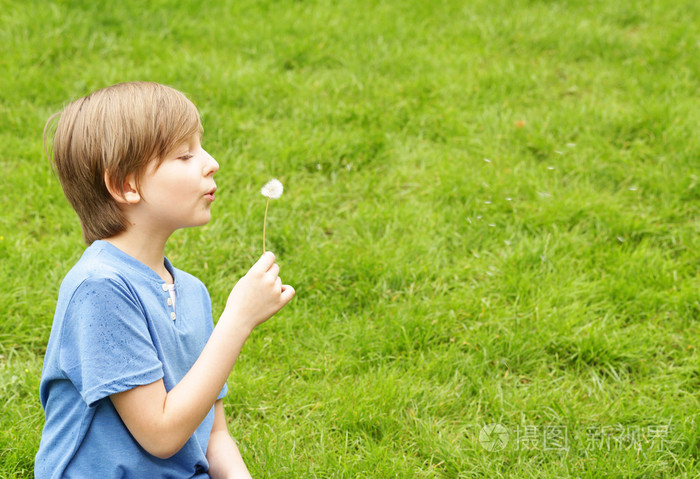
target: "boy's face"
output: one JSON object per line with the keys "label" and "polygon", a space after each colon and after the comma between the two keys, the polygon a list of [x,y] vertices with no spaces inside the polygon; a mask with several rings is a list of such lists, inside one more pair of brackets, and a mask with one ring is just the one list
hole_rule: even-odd
{"label": "boy's face", "polygon": [[216,185],[212,176],[219,170],[219,164],[201,147],[200,138],[196,136],[178,146],[157,166],[155,161],[151,162],[141,180],[139,191],[142,200],[138,203],[140,221],[149,221],[151,226],[169,234],[176,229],[206,224],[211,218],[210,207],[215,198]]}

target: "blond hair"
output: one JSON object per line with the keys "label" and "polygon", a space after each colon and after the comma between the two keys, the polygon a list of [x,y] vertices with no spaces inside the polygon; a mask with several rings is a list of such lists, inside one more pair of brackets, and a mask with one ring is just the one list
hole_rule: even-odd
{"label": "blond hair", "polygon": [[[67,198],[79,216],[84,240],[88,245],[96,240],[111,237],[125,230],[127,225],[123,212],[108,190],[105,178],[119,190],[129,176],[134,175],[137,186],[151,161],[156,161],[156,167],[176,147],[184,141],[202,133],[201,121],[196,107],[184,94],[167,86],[150,82],[131,82],[117,84],[94,92],[71,103],[49,119],[44,130],[44,141],[47,155],[52,162]],[[51,145],[46,140],[54,129]]]}

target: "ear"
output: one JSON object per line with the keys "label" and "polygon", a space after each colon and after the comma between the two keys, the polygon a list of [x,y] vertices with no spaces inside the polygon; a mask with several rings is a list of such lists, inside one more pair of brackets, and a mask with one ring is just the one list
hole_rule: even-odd
{"label": "ear", "polygon": [[141,196],[136,186],[136,183],[134,175],[128,175],[123,184],[118,186],[113,184],[108,171],[105,171],[104,180],[106,186],[110,194],[117,203],[125,205],[132,204],[136,204],[141,200]]}

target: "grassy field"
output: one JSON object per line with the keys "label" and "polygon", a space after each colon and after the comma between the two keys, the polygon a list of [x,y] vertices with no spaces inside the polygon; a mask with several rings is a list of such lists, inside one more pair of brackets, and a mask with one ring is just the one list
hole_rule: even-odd
{"label": "grassy field", "polygon": [[37,388],[60,280],[83,251],[79,225],[43,155],[41,134],[46,119],[68,101],[108,84],[139,79],[163,82],[186,92],[200,108],[205,129],[204,146],[221,163],[213,220],[206,227],[176,232],[166,250],[174,264],[200,277],[210,289],[217,318],[234,283],[260,254],[264,200],[258,189],[272,176],[284,181],[286,193],[269,208],[267,243],[280,259],[283,279],[296,287],[298,296],[285,310],[254,332],[231,376],[225,402],[231,430],[254,477],[625,478],[700,478],[699,236],[700,4],[692,0],[590,1],[248,1],[121,1],[107,8],[94,1],[0,1],[0,410],[0,478],[30,477],[43,423]]}

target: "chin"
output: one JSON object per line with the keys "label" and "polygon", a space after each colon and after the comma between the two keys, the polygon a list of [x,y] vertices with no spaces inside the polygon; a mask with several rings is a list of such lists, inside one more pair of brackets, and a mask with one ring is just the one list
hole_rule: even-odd
{"label": "chin", "polygon": [[207,224],[208,224],[211,219],[211,215],[206,216],[208,217],[202,219],[196,226],[203,226]]}
{"label": "chin", "polygon": [[208,217],[202,217],[187,223],[180,226],[180,228],[190,228],[203,226],[209,223],[211,216],[206,216]]}

